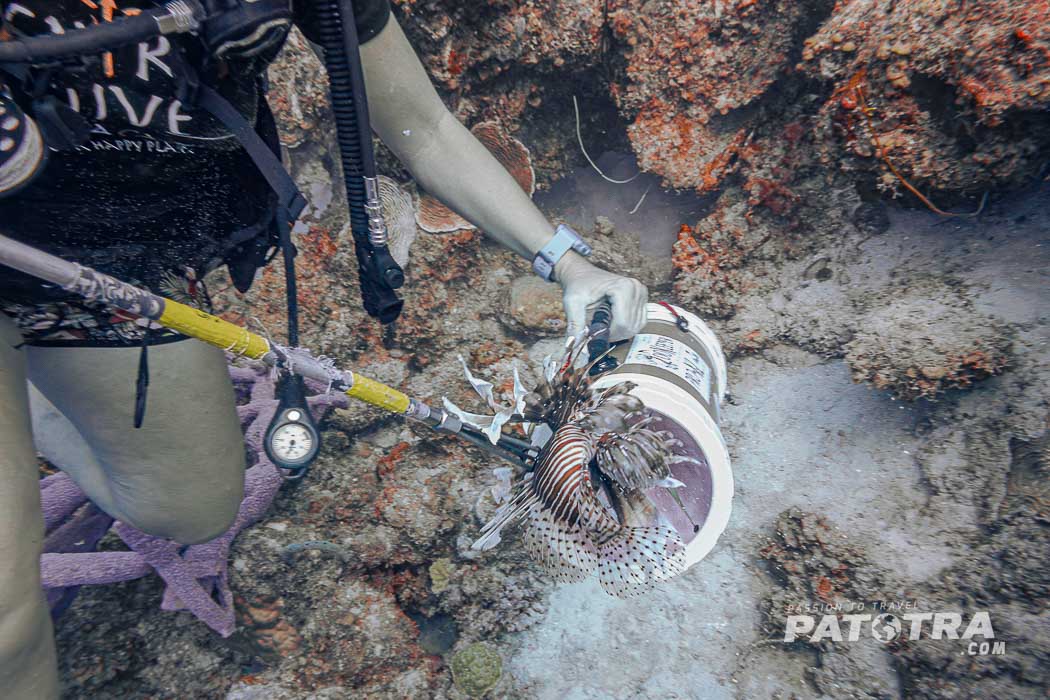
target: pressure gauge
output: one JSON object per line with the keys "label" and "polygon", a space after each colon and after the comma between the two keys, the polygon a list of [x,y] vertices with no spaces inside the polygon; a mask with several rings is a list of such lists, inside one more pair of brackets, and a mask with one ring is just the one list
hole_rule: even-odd
{"label": "pressure gauge", "polygon": [[278,409],[267,431],[265,442],[265,449],[268,457],[277,467],[290,471],[288,478],[298,478],[304,475],[310,464],[318,454],[320,447],[320,436],[308,409],[301,378],[289,377],[284,380],[278,390],[279,398]]}

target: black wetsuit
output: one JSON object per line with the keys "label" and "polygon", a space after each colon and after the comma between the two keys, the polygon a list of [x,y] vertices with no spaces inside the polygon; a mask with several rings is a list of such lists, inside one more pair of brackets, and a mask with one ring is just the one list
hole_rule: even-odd
{"label": "black wetsuit", "polygon": [[[206,112],[181,103],[177,96],[180,65],[198,65],[195,43],[161,37],[95,58],[77,73],[62,71],[49,74],[47,91],[77,111],[93,128],[89,140],[71,150],[50,151],[48,163],[32,182],[9,197],[0,197],[0,232],[162,293],[179,294],[222,262],[230,233],[272,218],[271,193],[248,154],[223,124]],[[60,323],[54,318],[88,311],[61,291],[6,268],[0,268],[0,309],[14,315],[24,329],[45,330],[50,320],[58,330],[48,340],[98,344],[137,342],[136,332],[110,332],[105,315],[94,309],[75,323]],[[124,7],[102,0],[0,0],[5,32],[15,35],[40,35],[120,17],[123,11],[155,6],[151,0]],[[201,77],[236,107],[253,125],[260,119],[260,77],[273,55],[212,64]],[[380,32],[390,17],[389,0],[353,0],[360,39],[363,43]],[[308,0],[297,0],[296,21],[308,36],[312,35]],[[6,76],[0,71],[0,90]]]}

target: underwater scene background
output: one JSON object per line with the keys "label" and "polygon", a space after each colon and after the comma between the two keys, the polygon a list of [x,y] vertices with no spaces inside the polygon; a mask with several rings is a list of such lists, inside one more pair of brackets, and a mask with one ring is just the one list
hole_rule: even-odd
{"label": "underwater scene background", "polygon": [[[1050,635],[1046,623],[1050,433],[1050,186],[1050,24],[1046,2],[891,0],[394,0],[394,10],[448,105],[510,169],[551,219],[570,223],[594,246],[597,264],[643,280],[652,295],[696,312],[717,332],[729,361],[729,387],[721,418],[736,481],[732,518],[713,553],[682,576],[630,601],[606,596],[595,579],[563,586],[543,575],[513,534],[488,552],[469,547],[497,508],[499,463],[482,451],[429,433],[363,404],[336,409],[325,419],[325,450],[304,482],[282,491],[264,520],[237,536],[229,562],[239,630],[225,640],[188,614],[161,611],[162,582],[155,577],[104,587],[85,587],[56,625],[61,674],[68,697],[121,698],[850,698],[1042,697],[1050,683]],[[532,387],[544,356],[561,352],[565,327],[559,291],[420,190],[387,150],[378,151],[395,255],[407,259],[404,314],[387,333],[362,311],[341,189],[323,68],[296,33],[271,71],[271,99],[292,172],[311,203],[297,227],[302,344],[415,396],[481,411],[458,355],[508,403],[514,365]],[[970,656],[959,642],[931,639],[784,642],[786,619],[805,606],[859,603],[989,612],[1006,654]],[[223,270],[209,282],[217,309],[230,320],[281,328],[286,300],[279,266],[271,265],[246,297],[234,292]]]}

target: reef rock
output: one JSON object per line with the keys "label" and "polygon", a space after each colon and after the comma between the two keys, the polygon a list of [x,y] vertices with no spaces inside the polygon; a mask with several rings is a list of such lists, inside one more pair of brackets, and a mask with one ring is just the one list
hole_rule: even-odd
{"label": "reef rock", "polygon": [[1046,512],[1048,474],[1050,470],[1050,432],[1030,441],[1012,440],[1008,483],[999,516],[988,530],[988,537],[966,549],[966,557],[933,579],[923,597],[933,609],[958,610],[961,601],[968,601],[970,610],[987,612],[995,635],[987,641],[1002,643],[1003,654],[961,654],[957,643],[932,640],[927,630],[920,639],[892,646],[907,697],[926,699],[956,697],[1041,698],[1050,682],[1050,657],[1045,610],[1041,604],[1050,594],[1048,579],[1033,562],[1043,562],[1050,547],[1050,513]]}
{"label": "reef rock", "polygon": [[518,330],[540,335],[556,335],[565,331],[566,325],[563,311],[561,289],[558,285],[544,281],[533,275],[527,275],[515,279],[510,288],[508,298],[508,311],[506,318],[507,324]]}
{"label": "reef rock", "polygon": [[550,129],[571,119],[571,95],[578,91],[584,104],[612,98],[642,169],[661,175],[670,186],[708,191],[720,187],[742,158],[758,158],[775,149],[789,123],[799,115],[824,164],[864,176],[865,182],[896,195],[912,188],[954,194],[975,194],[994,187],[1016,187],[1036,174],[1050,151],[1050,126],[1043,117],[1050,100],[1050,25],[1045,4],[986,0],[958,5],[937,0],[901,3],[886,0],[697,2],[624,0],[571,2],[498,0],[480,6],[460,0],[399,0],[400,18],[452,106],[468,123],[496,118],[512,131],[520,128],[541,142],[540,166],[564,163],[555,151],[575,151],[572,129]]}
{"label": "reef rock", "polygon": [[1050,25],[1046,3],[987,0],[957,4],[934,0],[900,3],[881,0],[853,0],[840,4],[820,29],[805,42],[800,68],[807,77],[835,85],[821,108],[818,122],[823,160],[852,169],[882,172],[881,187],[895,191],[904,188],[904,176],[917,186],[938,191],[975,193],[992,187],[1017,186],[1039,173],[1050,146],[1050,125],[1044,116],[1050,101]]}
{"label": "reef rock", "polygon": [[671,187],[713,190],[727,172],[754,125],[754,112],[744,113],[790,66],[796,42],[824,3],[783,0],[753,0],[746,2],[679,2],[672,0],[642,3],[630,0],[611,3],[610,28],[625,63],[622,81],[611,87],[623,117],[629,120],[628,134],[641,167],[662,176]]}
{"label": "reef rock", "polygon": [[891,291],[884,295],[885,301],[859,320],[856,337],[846,347],[846,359],[856,382],[867,382],[880,389],[887,389],[899,398],[909,400],[921,398],[932,399],[952,388],[967,388],[979,381],[1003,372],[1008,363],[1008,341],[1000,324],[976,311],[951,289],[944,287],[935,291],[926,290],[898,295]]}
{"label": "reef rock", "polygon": [[322,63],[300,32],[292,31],[279,60],[272,65],[269,71],[270,85],[268,95],[268,100],[279,128],[280,140],[285,147],[294,148],[304,143],[316,129],[331,119],[327,82]]}

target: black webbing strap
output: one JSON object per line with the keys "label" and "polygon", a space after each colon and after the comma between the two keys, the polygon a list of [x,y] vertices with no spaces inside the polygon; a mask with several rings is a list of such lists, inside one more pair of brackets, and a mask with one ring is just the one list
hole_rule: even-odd
{"label": "black webbing strap", "polygon": [[151,323],[147,321],[147,326],[143,334],[140,353],[135,392],[134,417],[133,422],[134,428],[138,429],[142,426],[145,414],[148,388],[150,383],[148,357],[149,342],[151,338]]}
{"label": "black webbing strap", "polygon": [[279,158],[235,107],[212,88],[202,83],[198,87],[196,104],[210,113],[227,127],[245,149],[278,198],[279,209],[285,210],[292,221],[298,218],[307,202]]}
{"label": "black webbing strap", "polygon": [[229,129],[245,149],[278,198],[276,224],[279,236],[279,246],[283,254],[288,310],[288,343],[293,346],[298,345],[298,309],[294,259],[297,252],[291,239],[291,226],[301,213],[307,202],[283,165],[279,157],[240,113],[230,103],[211,87],[201,84],[198,89],[196,104],[210,113]]}
{"label": "black webbing strap", "polygon": [[297,251],[291,239],[291,223],[282,207],[278,207],[277,226],[279,234],[279,245],[283,255],[287,300],[287,312],[288,344],[294,347],[299,345],[297,290],[294,262]]}

